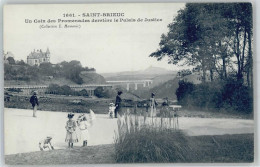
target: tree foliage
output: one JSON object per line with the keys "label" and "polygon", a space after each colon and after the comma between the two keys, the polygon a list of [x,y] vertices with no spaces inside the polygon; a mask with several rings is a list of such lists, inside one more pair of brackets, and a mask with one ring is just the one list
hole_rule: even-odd
{"label": "tree foliage", "polygon": [[64,61],[60,63],[54,65],[50,63],[42,63],[38,66],[30,66],[24,63],[24,61],[17,61],[17,63],[16,64],[14,59],[13,58],[13,63],[5,64],[4,69],[4,76],[5,80],[25,80],[27,81],[32,80],[36,80],[42,77],[49,76],[60,78],[60,77],[64,77],[78,84],[82,84],[83,83],[83,79],[81,78],[79,74],[83,71],[95,71],[95,69],[94,68],[82,67],[81,63],[79,61],[73,60],[69,62]]}
{"label": "tree foliage", "polygon": [[116,95],[116,91],[112,89],[109,89],[101,87],[97,87],[94,91],[94,95],[99,98],[108,98],[115,97]]}
{"label": "tree foliage", "polygon": [[11,64],[15,64],[15,61],[13,57],[8,57],[7,59],[10,65]]}
{"label": "tree foliage", "polygon": [[227,79],[227,68],[234,69],[236,68],[235,72],[237,77],[237,81],[243,82],[243,76],[245,72],[247,76],[247,81],[249,85],[252,84],[252,48],[251,44],[252,38],[252,5],[249,3],[187,3],[184,9],[178,11],[178,15],[174,18],[173,22],[168,25],[169,30],[167,34],[162,34],[160,43],[159,44],[159,49],[151,54],[150,57],[154,57],[160,60],[167,56],[168,62],[173,64],[184,65],[199,66],[203,72],[203,81],[205,81],[205,77],[206,71],[210,71],[212,81],[213,79],[213,72],[216,71],[219,75],[219,79]]}
{"label": "tree foliage", "polygon": [[187,82],[179,81],[179,87],[176,91],[176,94],[179,104],[189,108],[205,109],[208,110],[219,111],[223,109],[227,111],[236,111],[246,113],[253,113],[253,102],[252,89],[240,83],[235,81],[231,78],[228,79],[222,82],[218,81],[213,84],[207,83],[197,85]]}
{"label": "tree foliage", "polygon": [[60,86],[56,84],[50,84],[47,89],[46,92],[46,93],[50,94],[65,95],[83,96],[89,96],[89,95],[86,89],[80,90],[81,91],[76,91],[72,89],[67,85]]}

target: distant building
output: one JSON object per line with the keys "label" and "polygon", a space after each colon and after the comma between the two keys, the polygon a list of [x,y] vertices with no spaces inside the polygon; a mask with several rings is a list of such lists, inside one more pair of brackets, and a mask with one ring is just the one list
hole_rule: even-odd
{"label": "distant building", "polygon": [[43,52],[41,49],[36,51],[35,50],[28,55],[27,58],[27,64],[31,65],[32,66],[36,65],[38,66],[42,63],[49,63],[50,61],[50,52],[48,48],[47,48],[46,52]]}

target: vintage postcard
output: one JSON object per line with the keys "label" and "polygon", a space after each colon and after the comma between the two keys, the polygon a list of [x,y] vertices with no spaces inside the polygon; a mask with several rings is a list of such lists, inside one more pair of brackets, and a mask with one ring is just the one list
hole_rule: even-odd
{"label": "vintage postcard", "polygon": [[254,144],[253,71],[253,36],[252,3],[106,3],[99,4],[43,4],[5,5],[3,14],[4,102],[4,144],[5,164],[14,165],[104,164],[129,163],[255,163]]}

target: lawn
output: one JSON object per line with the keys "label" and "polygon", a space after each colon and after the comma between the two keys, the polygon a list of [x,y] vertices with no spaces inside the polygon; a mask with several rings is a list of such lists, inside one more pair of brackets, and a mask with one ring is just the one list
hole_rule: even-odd
{"label": "lawn", "polygon": [[[86,98],[71,96],[72,97],[64,96],[51,96],[47,97],[39,97],[39,102],[40,104],[37,110],[50,111],[74,112],[79,113],[83,112],[85,113],[89,112],[89,108],[95,111],[95,113],[100,114],[105,114],[109,111],[108,110],[109,103],[114,102],[115,99],[103,99],[105,98],[97,99]],[[253,113],[249,114],[235,112],[231,112],[223,111],[219,112],[195,110],[192,110],[182,109],[180,113],[179,112],[180,117],[188,117],[211,118],[224,118],[247,119],[253,119]],[[29,97],[23,96],[12,96],[10,101],[3,104],[7,108],[29,109],[33,109],[30,103],[29,102]],[[73,103],[73,99],[80,99],[80,98],[84,99],[79,103]],[[145,108],[137,108],[137,112],[145,111]],[[162,109],[158,105],[157,110],[159,111]],[[130,108],[130,110],[134,110],[134,108]]]}
{"label": "lawn", "polygon": [[[189,159],[185,161],[177,161],[183,163],[248,163],[252,163],[254,160],[254,134],[236,134],[234,135],[225,135],[203,136],[187,136],[188,141],[188,145],[191,151],[188,154]],[[74,149],[70,149],[47,151],[43,152],[39,151],[36,152],[7,155],[5,157],[5,163],[9,165],[40,165],[63,164],[107,164],[116,163],[115,156],[115,148],[113,144],[108,145],[90,146],[85,148],[79,147],[75,147]]]}

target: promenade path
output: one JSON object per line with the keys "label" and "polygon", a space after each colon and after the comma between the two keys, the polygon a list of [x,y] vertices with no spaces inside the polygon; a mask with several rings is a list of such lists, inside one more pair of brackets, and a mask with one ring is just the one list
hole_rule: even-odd
{"label": "promenade path", "polygon": [[[65,149],[68,144],[64,142],[66,133],[65,126],[67,119],[67,113],[61,112],[38,111],[37,118],[32,117],[32,110],[5,108],[4,111],[4,126],[5,130],[4,135],[5,149],[5,155],[36,151],[39,151],[38,142],[47,136],[53,136],[53,143],[56,149]],[[254,121],[252,120],[238,119],[200,118],[179,117],[179,127],[189,135],[214,135],[231,134],[254,133]],[[90,138],[88,145],[110,144],[114,142],[114,137],[117,130],[117,119],[112,119],[108,118],[108,115],[102,114],[96,114],[96,119],[92,127],[89,128]],[[81,146],[83,142],[75,143],[75,146]],[[74,118],[77,118],[79,114],[75,114]]]}

